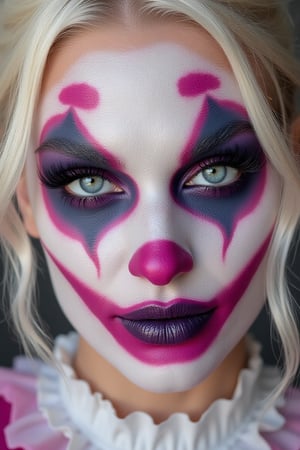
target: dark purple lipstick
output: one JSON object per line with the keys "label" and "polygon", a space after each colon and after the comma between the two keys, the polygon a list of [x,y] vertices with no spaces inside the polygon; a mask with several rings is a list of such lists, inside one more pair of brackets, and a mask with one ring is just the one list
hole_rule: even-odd
{"label": "dark purple lipstick", "polygon": [[119,318],[127,331],[137,338],[147,343],[161,345],[174,345],[179,344],[193,337],[201,331],[212,315],[214,310],[211,306],[206,309],[196,303],[179,302],[166,307],[155,305],[150,305],[131,312]]}

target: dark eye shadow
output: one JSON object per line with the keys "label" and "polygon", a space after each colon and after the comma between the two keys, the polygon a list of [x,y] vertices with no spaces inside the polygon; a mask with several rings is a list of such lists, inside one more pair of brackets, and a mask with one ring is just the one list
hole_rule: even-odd
{"label": "dark eye shadow", "polygon": [[40,162],[44,165],[54,164],[58,161],[65,164],[70,163],[81,165],[91,165],[96,167],[100,167],[108,169],[112,169],[108,160],[96,150],[91,147],[86,146],[65,139],[50,139],[45,142],[36,150],[36,154]]}
{"label": "dark eye shadow", "polygon": [[[266,180],[266,158],[259,142],[251,127],[240,124],[236,129],[236,123],[229,136],[226,129],[220,131],[221,138],[216,140],[211,136],[203,148],[198,148],[192,159],[175,173],[171,181],[170,190],[172,196],[177,204],[195,216],[213,223],[219,227],[224,237],[223,255],[227,249],[239,219],[248,213],[254,206],[258,204],[263,193]],[[185,184],[193,170],[198,167],[202,168],[219,164],[235,167],[241,171],[240,177],[228,185],[220,186],[186,186]]]}
{"label": "dark eye shadow", "polygon": [[[54,119],[54,122],[57,124],[48,131],[43,141],[36,151],[37,154],[46,150],[51,150],[70,157],[88,161],[92,164],[108,169],[121,170],[122,167],[119,161],[108,151],[100,144],[95,143],[84,127],[81,123],[75,112],[71,109],[67,113],[58,123]],[[44,128],[48,128],[46,123]],[[52,117],[49,122],[53,121]]]}
{"label": "dark eye shadow", "polygon": [[216,139],[215,146],[211,137],[209,144],[202,149],[198,149],[193,154],[193,158],[186,164],[177,171],[173,178],[172,184],[178,183],[178,186],[182,186],[190,171],[194,171],[195,167],[204,168],[213,165],[228,165],[239,169],[244,172],[251,173],[259,171],[266,162],[266,158],[258,140],[252,129],[248,127],[244,130],[238,127],[238,134],[233,134],[228,139],[228,134],[222,135],[222,139]]}
{"label": "dark eye shadow", "polygon": [[[99,269],[97,262],[98,258],[95,248],[102,234],[130,212],[134,207],[138,199],[137,187],[131,178],[122,173],[114,174],[84,160],[75,158],[47,149],[38,153],[40,176],[43,188],[43,194],[46,206],[52,221],[63,232],[81,242],[90,257]],[[81,197],[68,192],[65,186],[76,179],[84,178],[86,176],[101,176],[122,188],[121,192],[110,192],[91,197]]]}
{"label": "dark eye shadow", "polygon": [[55,226],[65,234],[73,238],[81,243],[100,272],[100,268],[96,248],[102,234],[125,218],[135,206],[138,200],[138,189],[134,182],[122,169],[121,163],[108,151],[99,144],[95,143],[83,126],[73,110],[70,110],[65,116],[56,120],[50,119],[51,127],[46,124],[44,128],[47,132],[43,141],[36,152],[40,173],[52,171],[85,170],[105,171],[112,176],[117,176],[119,186],[124,187],[124,191],[115,195],[112,193],[104,194],[91,201],[85,198],[79,199],[75,196],[68,196],[63,185],[56,188],[50,189],[43,185],[42,189],[46,207],[50,217]]}

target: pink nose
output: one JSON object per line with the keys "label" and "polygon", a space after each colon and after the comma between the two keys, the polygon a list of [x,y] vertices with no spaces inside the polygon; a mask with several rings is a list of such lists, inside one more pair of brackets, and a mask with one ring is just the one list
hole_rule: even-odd
{"label": "pink nose", "polygon": [[166,240],[158,240],[146,243],[135,252],[129,263],[129,270],[132,275],[148,279],[152,283],[156,285],[166,285],[177,275],[181,273],[190,271],[193,267],[193,261],[191,255],[176,243]]}

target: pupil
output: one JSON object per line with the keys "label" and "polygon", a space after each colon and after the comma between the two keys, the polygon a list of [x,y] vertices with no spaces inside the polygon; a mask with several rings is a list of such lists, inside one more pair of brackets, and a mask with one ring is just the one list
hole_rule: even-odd
{"label": "pupil", "polygon": [[227,172],[227,168],[223,166],[214,166],[216,167],[211,167],[206,169],[203,173],[203,178],[204,176],[205,180],[211,183],[218,183],[222,182],[226,178]]}

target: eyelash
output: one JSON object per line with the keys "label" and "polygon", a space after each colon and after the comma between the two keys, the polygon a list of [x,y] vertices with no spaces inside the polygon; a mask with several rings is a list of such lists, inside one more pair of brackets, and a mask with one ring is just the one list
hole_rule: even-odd
{"label": "eyelash", "polygon": [[110,196],[116,194],[120,195],[119,191],[115,193],[114,192],[101,194],[93,196],[79,196],[67,191],[66,186],[75,181],[88,177],[101,177],[105,181],[107,181],[117,186],[119,183],[114,177],[110,176],[102,169],[94,167],[83,167],[71,166],[65,167],[61,164],[56,164],[55,166],[51,166],[39,171],[39,179],[43,185],[50,189],[60,189],[63,200],[69,204],[70,206],[85,209],[93,209],[104,205]]}
{"label": "eyelash", "polygon": [[[255,173],[261,170],[265,163],[265,159],[263,153],[255,149],[251,152],[246,150],[240,149],[238,145],[229,149],[222,149],[222,153],[200,161],[189,168],[181,178],[181,190],[198,192],[202,195],[212,196],[216,197],[220,196],[233,194],[239,187],[245,176],[250,173]],[[116,186],[120,187],[120,182],[114,177],[102,169],[95,167],[85,167],[74,165],[68,165],[66,168],[62,163],[58,163],[39,171],[39,176],[41,183],[50,189],[60,189],[63,200],[73,207],[85,209],[91,209],[103,206],[110,199],[112,195],[121,194],[120,191],[91,196],[79,196],[67,191],[66,186],[75,181],[87,177],[100,177]],[[240,173],[237,179],[231,183],[223,185],[188,185],[187,183],[202,171],[212,167],[217,167],[219,166],[225,166],[237,169]]]}
{"label": "eyelash", "polygon": [[[222,150],[222,154],[214,156],[199,162],[188,170],[186,175],[183,177],[182,188],[188,190],[195,190],[199,191],[203,194],[213,195],[217,196],[220,194],[233,193],[245,176],[248,174],[259,172],[265,164],[265,158],[262,152],[255,150],[252,152],[245,150],[241,150],[237,145],[233,148]],[[213,167],[217,167],[220,166],[225,166],[234,168],[241,173],[235,182],[222,186],[206,185],[190,186],[186,184],[202,171]]]}

